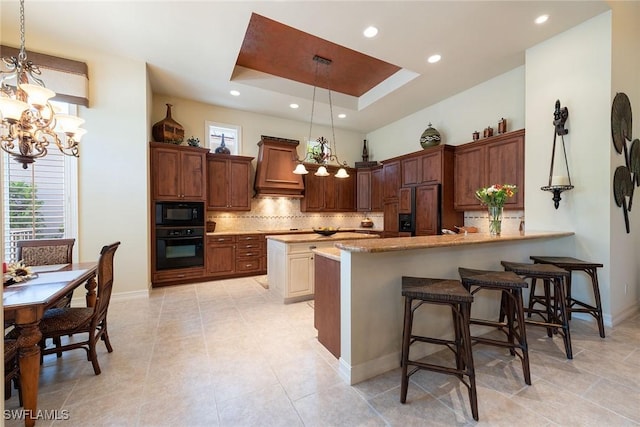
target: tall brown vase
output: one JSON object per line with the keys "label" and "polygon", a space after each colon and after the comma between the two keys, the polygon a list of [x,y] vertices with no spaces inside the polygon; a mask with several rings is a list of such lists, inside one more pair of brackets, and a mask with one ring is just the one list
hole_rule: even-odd
{"label": "tall brown vase", "polygon": [[184,127],[181,125],[172,118],[171,111],[172,104],[166,104],[167,107],[165,119],[162,120],[153,125],[152,130],[152,135],[155,141],[160,142],[165,142],[179,144],[184,140]]}

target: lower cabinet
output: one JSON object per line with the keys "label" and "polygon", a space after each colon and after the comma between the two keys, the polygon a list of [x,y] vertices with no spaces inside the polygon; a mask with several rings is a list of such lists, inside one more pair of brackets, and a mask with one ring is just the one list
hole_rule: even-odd
{"label": "lower cabinet", "polygon": [[340,261],[317,255],[314,257],[315,281],[314,312],[314,326],[318,332],[318,341],[326,347],[336,358],[340,357],[341,336],[340,327]]}
{"label": "lower cabinet", "polygon": [[266,273],[266,242],[263,234],[239,234],[237,235],[211,235],[207,236],[207,240],[205,268],[205,278],[237,277],[257,275]]}
{"label": "lower cabinet", "polygon": [[269,239],[267,243],[267,247],[269,255],[267,273],[269,286],[282,298],[284,303],[290,303],[314,298],[314,261],[315,255],[312,251],[316,248],[334,247],[335,241],[329,241],[309,243],[285,243]]}

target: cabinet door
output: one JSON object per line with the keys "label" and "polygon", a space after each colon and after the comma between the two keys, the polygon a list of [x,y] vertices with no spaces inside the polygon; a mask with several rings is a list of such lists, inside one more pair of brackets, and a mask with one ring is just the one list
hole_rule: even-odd
{"label": "cabinet door", "polygon": [[206,195],[205,192],[206,181],[205,168],[206,157],[204,153],[195,153],[183,152],[181,155],[181,169],[182,195],[184,199],[200,200],[204,200]]}
{"label": "cabinet door", "polygon": [[229,207],[233,210],[242,210],[251,211],[250,178],[250,161],[229,160],[229,174],[230,178],[229,193]]}
{"label": "cabinet door", "polygon": [[399,219],[398,204],[397,200],[392,202],[384,202],[384,214],[383,237],[397,237],[399,230]]}
{"label": "cabinet door", "polygon": [[357,175],[357,211],[363,211],[368,212],[372,210],[372,174],[371,170],[358,170]]}
{"label": "cabinet door", "polygon": [[213,275],[220,275],[233,274],[235,271],[235,253],[236,249],[234,244],[222,244],[218,245],[207,245],[206,264],[206,269],[208,274]]}
{"label": "cabinet door", "polygon": [[490,184],[485,182],[485,146],[460,149],[456,151],[454,159],[454,168],[455,172],[454,185],[455,189],[454,202],[454,207],[459,210],[472,209],[478,210],[482,209],[480,203],[475,197],[475,191]]}
{"label": "cabinet door", "polygon": [[437,152],[426,154],[420,157],[420,161],[421,165],[420,170],[421,174],[420,178],[419,183],[438,183],[442,181],[442,151],[437,151]]}
{"label": "cabinet door", "polygon": [[416,235],[433,235],[440,234],[441,225],[440,224],[440,184],[433,184],[431,185],[421,185],[416,188]]}
{"label": "cabinet door", "polygon": [[227,208],[229,187],[227,161],[223,159],[216,159],[208,158],[208,168],[207,173],[208,177],[207,194],[207,207],[210,209],[219,209],[223,210]]}
{"label": "cabinet door", "polygon": [[181,195],[180,182],[181,167],[180,154],[177,150],[155,148],[152,152],[152,167],[154,179],[154,199],[179,199]]}
{"label": "cabinet door", "polygon": [[319,177],[315,176],[313,171],[310,170],[308,174],[304,176],[304,197],[301,202],[301,211],[305,212],[312,211],[320,211],[324,206],[324,180],[328,177]]}
{"label": "cabinet door", "polygon": [[398,213],[412,213],[411,196],[412,188],[401,188],[399,194],[399,202]]}
{"label": "cabinet door", "polygon": [[313,253],[300,253],[302,254],[289,255],[288,260],[289,288],[286,297],[292,297],[306,295],[310,295],[314,293],[313,285],[314,269]]}
{"label": "cabinet door", "polygon": [[391,198],[398,198],[398,192],[401,186],[400,167],[400,160],[383,164],[384,178],[384,184],[383,197],[384,199]]}
{"label": "cabinet door", "polygon": [[383,168],[373,169],[371,175],[371,211],[377,211],[379,212],[383,210],[383,185],[384,181]]}
{"label": "cabinet door", "polygon": [[410,186],[418,184],[421,173],[420,172],[420,157],[413,157],[411,158],[403,159],[401,162],[402,175],[402,179],[401,186]]}
{"label": "cabinet door", "polygon": [[356,181],[355,170],[348,170],[349,176],[348,178],[337,178],[333,177],[334,181],[335,196],[336,200],[336,205],[335,209],[339,211],[350,212],[356,212],[356,193],[355,189]]}
{"label": "cabinet door", "polygon": [[518,190],[513,198],[508,198],[505,204],[505,208],[524,208],[524,137],[515,136],[500,142],[487,145],[485,166],[488,173],[488,181],[486,185],[499,184],[511,184],[516,185]]}

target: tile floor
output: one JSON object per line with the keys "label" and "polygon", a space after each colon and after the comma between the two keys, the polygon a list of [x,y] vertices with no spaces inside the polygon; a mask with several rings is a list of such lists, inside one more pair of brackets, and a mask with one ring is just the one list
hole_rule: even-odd
{"label": "tile floor", "polygon": [[[608,330],[606,339],[600,339],[594,323],[573,319],[572,324],[574,360],[566,360],[560,338],[549,339],[542,328],[529,328],[532,386],[525,386],[520,363],[498,348],[474,346],[478,388],[480,421],[476,423],[470,415],[466,388],[454,377],[422,371],[413,376],[406,405],[399,404],[399,368],[353,387],[345,384],[337,373],[338,361],[316,341],[312,306],[306,302],[282,306],[253,277],[152,290],[150,298],[111,302],[109,329],[114,352],[109,355],[101,344],[98,354],[103,373],[96,377],[82,350],[65,353],[62,359],[47,355],[41,372],[39,408],[68,414],[69,420],[39,420],[37,426],[376,426],[451,426],[455,425],[528,426],[640,426],[640,315]],[[5,402],[5,411],[18,408],[16,394]],[[23,425],[15,420],[4,420],[7,426]]]}

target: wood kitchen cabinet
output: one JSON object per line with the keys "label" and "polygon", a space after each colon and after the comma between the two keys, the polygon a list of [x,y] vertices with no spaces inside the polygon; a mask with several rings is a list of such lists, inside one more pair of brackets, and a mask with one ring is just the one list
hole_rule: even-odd
{"label": "wood kitchen cabinet", "polygon": [[318,332],[318,341],[326,347],[336,358],[340,358],[340,339],[341,335],[340,314],[340,261],[319,255],[315,255],[314,260],[315,281],[314,304],[314,326]]}
{"label": "wood kitchen cabinet", "polygon": [[438,210],[441,203],[440,192],[441,184],[418,185],[415,190],[415,213],[416,211],[415,232],[416,235],[433,235],[440,234],[441,227],[441,217],[437,215]]}
{"label": "wood kitchen cabinet", "polygon": [[235,272],[243,275],[256,274],[266,274],[266,266],[265,262],[266,258],[266,240],[263,234],[244,234],[236,236],[237,243],[236,246],[236,261]]}
{"label": "wood kitchen cabinet", "polygon": [[206,200],[206,157],[207,149],[197,147],[179,146],[163,143],[151,142],[151,170],[152,196],[155,201],[169,200],[174,201],[178,200],[201,201]]}
{"label": "wood kitchen cabinet", "polygon": [[363,168],[357,170],[357,186],[356,190],[357,196],[357,210],[362,212],[383,211],[383,184],[384,182],[383,169],[382,165],[372,168]]}
{"label": "wood kitchen cabinet", "polygon": [[485,209],[475,197],[475,190],[495,184],[513,184],[517,186],[517,191],[514,197],[506,200],[504,209],[524,209],[524,150],[525,130],[521,129],[482,140],[457,146],[455,152],[455,191],[454,206],[457,211]]}
{"label": "wood kitchen cabinet", "polygon": [[389,237],[398,237],[399,229],[399,204],[397,199],[388,199],[384,201],[383,210],[383,233],[382,237],[386,238]]}
{"label": "wood kitchen cabinet", "polygon": [[206,274],[213,277],[218,276],[226,276],[234,274],[236,270],[236,235],[221,235],[219,236],[206,236],[206,247],[205,264]]}
{"label": "wood kitchen cabinet", "polygon": [[355,169],[347,169],[348,178],[337,178],[334,176],[338,169],[336,166],[326,166],[330,176],[320,177],[314,174],[320,165],[314,164],[304,164],[309,172],[304,178],[305,193],[300,205],[301,212],[356,212],[356,179],[357,173]]}
{"label": "wood kitchen cabinet", "polygon": [[207,154],[207,210],[230,211],[251,211],[251,190],[250,185],[252,157],[239,156],[219,154]]}
{"label": "wood kitchen cabinet", "polygon": [[399,190],[401,187],[401,165],[400,160],[392,160],[394,161],[383,162],[383,200],[391,198],[397,198],[399,195]]}

